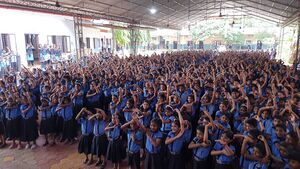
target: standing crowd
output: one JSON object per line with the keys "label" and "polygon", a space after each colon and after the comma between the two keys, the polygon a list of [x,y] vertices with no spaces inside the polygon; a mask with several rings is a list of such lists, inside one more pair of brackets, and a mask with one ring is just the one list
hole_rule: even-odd
{"label": "standing crowd", "polygon": [[282,62],[269,59],[268,53],[262,52],[238,52],[230,51],[216,54],[210,51],[183,51],[149,56],[133,56],[123,59],[117,57],[103,58],[96,56],[85,57],[85,63],[66,61],[53,68],[50,63],[44,70],[22,68],[18,82],[14,75],[6,75],[0,82],[0,142],[3,149],[7,144],[8,139],[11,143],[9,148],[23,148],[22,142],[26,144],[25,148],[36,148],[35,140],[42,134],[45,138],[44,146],[54,146],[58,141],[73,144],[79,137],[78,152],[85,155],[84,163],[90,165],[94,163],[94,156],[97,160],[95,165],[105,168],[107,160],[114,164],[114,168],[120,168],[120,162],[127,157],[129,168],[138,169],[142,166],[146,169],[191,169],[209,168],[222,169],[300,169],[300,132],[299,128],[300,104],[300,85],[299,72],[292,67],[285,66]]}

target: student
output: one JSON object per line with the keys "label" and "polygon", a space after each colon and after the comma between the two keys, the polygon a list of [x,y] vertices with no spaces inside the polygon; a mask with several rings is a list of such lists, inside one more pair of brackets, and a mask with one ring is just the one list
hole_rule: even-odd
{"label": "student", "polygon": [[168,169],[180,169],[184,167],[183,157],[182,154],[182,150],[184,147],[185,138],[183,135],[185,131],[184,122],[183,118],[180,111],[177,109],[176,108],[177,115],[178,113],[179,120],[172,121],[172,124],[171,131],[169,132],[165,141],[165,143],[168,147]]}
{"label": "student", "polygon": [[233,133],[229,130],[223,133],[220,140],[216,140],[216,144],[215,144],[211,153],[212,156],[216,156],[216,160],[215,169],[231,169],[232,167],[232,163],[235,157],[234,158],[235,152],[235,147],[232,145],[231,145],[233,138]]}
{"label": "student", "polygon": [[99,108],[99,106],[100,92],[98,87],[99,86],[97,86],[95,81],[92,81],[90,85],[90,89],[86,95],[87,103],[86,107],[91,110],[93,110],[93,108]]}
{"label": "student", "polygon": [[144,101],[141,107],[142,117],[143,124],[146,128],[150,126],[150,122],[152,118],[152,113],[149,102],[148,101]]}
{"label": "student", "polygon": [[74,131],[73,116],[73,110],[71,101],[69,97],[63,97],[61,102],[58,106],[56,110],[57,114],[62,117],[64,121],[63,122],[63,126],[62,137],[60,141],[60,142],[64,142],[67,138],[67,142],[66,140],[65,144],[69,143],[72,144],[74,143]]}
{"label": "student", "polygon": [[55,143],[55,139],[54,137],[55,129],[54,112],[51,111],[51,107],[49,106],[49,102],[48,98],[44,97],[42,98],[41,99],[41,105],[38,109],[38,110],[41,115],[40,133],[41,134],[45,136],[45,142],[43,145],[43,146],[47,146],[49,143],[49,139],[48,141],[49,136],[52,137],[53,140],[51,145],[54,145]]}
{"label": "student", "polygon": [[56,111],[58,104],[58,97],[59,96],[55,95],[51,97],[51,101],[50,106],[51,113],[53,116],[53,123],[54,127],[53,136],[53,140],[52,145],[55,145],[56,143],[56,139],[60,134],[62,131],[63,125],[63,121],[62,117],[58,116],[57,112]]}
{"label": "student", "polygon": [[[7,137],[12,140],[12,143],[9,148],[11,149],[15,148],[16,144],[15,142],[20,136],[20,122],[21,114],[18,103],[14,101],[12,97],[9,97],[7,100],[7,105],[4,110],[5,111],[6,125]],[[21,140],[19,140],[19,143],[17,148],[19,149],[23,148],[21,146]]]}
{"label": "student", "polygon": [[78,153],[82,154],[83,153],[85,154],[86,158],[84,162],[84,164],[88,164],[88,165],[92,164],[92,157],[90,161],[87,155],[91,154],[91,147],[93,136],[92,132],[93,128],[93,126],[90,120],[89,121],[89,116],[93,115],[92,114],[91,112],[87,111],[87,109],[86,108],[82,108],[82,109],[78,114],[75,119],[76,120],[80,123],[81,127],[81,133],[82,133],[78,146]]}
{"label": "student", "polygon": [[112,162],[115,169],[119,169],[120,167],[120,163],[123,158],[123,154],[122,154],[124,150],[122,143],[122,141],[121,124],[120,124],[118,115],[114,114],[112,115],[112,119],[108,126],[105,129],[106,132],[108,132],[108,137],[109,143],[107,151],[107,159],[111,161]]}
{"label": "student", "polygon": [[258,143],[254,146],[253,153],[256,159],[249,163],[248,169],[268,169],[269,166],[267,161],[271,154],[268,143],[264,136],[261,135],[257,137],[263,142],[260,142]]}
{"label": "student", "polygon": [[[141,142],[142,144],[143,135],[142,131],[139,128],[138,122],[138,118],[137,114],[133,113],[132,116],[133,119],[130,121],[121,126],[121,128],[127,132],[127,149],[128,161],[129,169],[140,169],[140,160],[141,162],[140,156]],[[130,128],[127,127],[130,126]]]}
{"label": "student", "polygon": [[247,135],[242,135],[243,137],[243,142],[241,148],[241,150],[240,165],[242,169],[246,169],[249,167],[249,163],[255,159],[257,159],[254,154],[254,147],[258,142],[258,136],[259,136],[261,132],[257,129],[251,129],[248,133]]}
{"label": "student", "polygon": [[[25,96],[22,97],[20,109],[21,111],[22,120],[21,118],[21,138],[20,136],[21,141],[27,142],[25,149],[30,149],[28,148],[34,149],[36,146],[36,140],[38,137],[38,132],[36,119],[34,115],[36,110],[34,105],[31,100],[29,93],[26,93]],[[32,146],[31,144],[30,142],[32,142]]]}
{"label": "student", "polygon": [[140,128],[145,132],[147,137],[146,140],[146,158],[144,164],[144,168],[147,169],[162,169],[160,153],[162,137],[163,137],[161,132],[159,130],[159,126],[160,124],[159,119],[155,118],[156,119],[152,119],[150,125],[150,129],[144,128],[146,127],[139,123]]}
{"label": "student", "polygon": [[210,123],[208,124],[206,124],[205,127],[201,126],[198,126],[196,130],[196,136],[190,143],[188,147],[189,149],[193,149],[193,169],[196,169],[209,168],[209,163],[208,158],[210,151],[211,147],[211,143],[209,139],[208,138],[208,129],[211,125]]}
{"label": "student", "polygon": [[102,110],[100,109],[96,109],[96,114],[92,115],[89,119],[90,120],[93,122],[93,132],[94,136],[92,142],[91,153],[92,151],[91,162],[93,159],[93,155],[95,155],[98,157],[98,161],[96,162],[96,166],[99,166],[99,164],[101,169],[105,168],[106,164],[106,157],[108,142],[107,137],[104,130],[106,126],[107,122],[107,117],[106,113]]}
{"label": "student", "polygon": [[5,138],[6,134],[5,119],[5,115],[4,108],[6,103],[5,102],[5,98],[4,93],[1,92],[0,95],[0,148],[4,148],[6,146],[6,142]]}

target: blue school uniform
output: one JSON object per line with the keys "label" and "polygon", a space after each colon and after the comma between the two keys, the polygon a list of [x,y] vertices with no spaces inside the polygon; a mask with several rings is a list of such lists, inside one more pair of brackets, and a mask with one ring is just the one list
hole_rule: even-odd
{"label": "blue school uniform", "polygon": [[[122,132],[121,128],[121,124],[120,124],[115,127],[115,128],[108,131],[108,136],[110,139],[107,151],[107,159],[111,161],[112,163],[116,163],[121,161],[124,157],[126,155],[122,141],[120,137],[122,133],[120,132]],[[109,127],[114,126],[113,122],[109,123]]]}
{"label": "blue school uniform", "polygon": [[106,122],[103,120],[95,120],[94,123],[93,130],[93,134],[96,136],[100,136],[106,133],[105,132],[104,130],[106,126]]}
{"label": "blue school uniform", "polygon": [[132,140],[131,135],[134,134],[135,136],[136,141],[138,141],[138,142],[142,140],[143,136],[142,132],[140,130],[134,131],[129,129],[128,131],[127,129],[127,138],[128,142],[127,144],[128,152],[134,154],[132,153],[137,153],[139,152],[141,147],[140,144],[138,144]]}
{"label": "blue school uniform", "polygon": [[54,116],[54,112],[51,111],[51,108],[47,108],[49,109],[46,109],[42,111],[41,112],[41,116],[42,120],[45,120],[50,118]]}
{"label": "blue school uniform", "polygon": [[126,122],[133,120],[132,119],[132,112],[130,111],[126,111],[126,109],[128,110],[129,109],[126,105],[124,109],[125,110],[124,113],[123,111],[124,115]]}
{"label": "blue school uniform", "polygon": [[[208,158],[211,148],[210,146],[208,147],[202,147],[194,148],[193,151],[193,157],[196,159],[194,160],[201,161],[206,161]],[[198,144],[203,142],[197,138],[199,137],[194,137],[193,141],[192,139],[193,143]]]}
{"label": "blue school uniform", "polygon": [[163,123],[161,129],[161,131],[166,132],[172,131],[171,130],[171,125],[173,120],[174,122],[175,117],[173,116],[168,117],[164,115],[163,114],[163,119],[166,120],[170,120],[170,123]]}
{"label": "blue school uniform", "polygon": [[268,169],[268,164],[261,163],[254,161],[252,162],[250,162],[246,169]]}
{"label": "blue school uniform", "polygon": [[[253,161],[245,159],[242,155],[240,158],[240,165],[242,168],[243,169],[247,169],[250,163],[253,162]],[[248,153],[248,154],[252,155],[253,154],[253,150],[254,150],[253,146],[251,146],[247,145],[246,150]]]}
{"label": "blue school uniform", "polygon": [[58,113],[64,120],[64,121],[68,121],[72,119],[73,115],[73,110],[72,105],[68,105],[70,106],[63,107]]}
{"label": "blue school uniform", "polygon": [[[78,96],[74,97],[73,102],[74,106],[79,106],[77,107],[83,106],[83,95]],[[79,92],[84,92],[82,91],[81,91]]]}
{"label": "blue school uniform", "polygon": [[[29,110],[25,113],[21,113],[23,119],[31,119],[29,118],[33,117],[35,109],[36,108],[32,106],[30,110]],[[27,109],[29,106],[30,105],[21,105],[20,108],[22,111]]]}
{"label": "blue school uniform", "polygon": [[[216,158],[216,162],[219,164],[231,164],[234,159],[234,155],[232,156],[227,156],[223,154],[221,155],[217,155]],[[218,151],[223,150],[224,146],[218,142],[214,145],[213,150]],[[235,152],[235,147],[231,145],[229,146],[231,150]]]}
{"label": "blue school uniform", "polygon": [[[121,135],[121,124],[120,124],[113,129],[108,131],[108,137],[114,141],[119,139]],[[109,124],[109,127],[115,126],[114,125],[111,121]]]}
{"label": "blue school uniform", "polygon": [[78,146],[78,152],[86,154],[86,155],[91,153],[91,149],[93,137],[92,132],[93,134],[93,126],[92,122],[87,119],[82,117],[77,121],[79,122],[81,126],[81,130],[82,136],[80,139]]}
{"label": "blue school uniform", "polygon": [[187,91],[185,91],[182,93],[179,92],[180,99],[181,103],[185,103],[187,101],[189,94],[189,92]]}
{"label": "blue school uniform", "polygon": [[[271,127],[272,129],[272,120],[270,119],[263,119],[261,120],[264,127],[265,128],[264,132],[266,135],[268,130],[269,132]],[[259,130],[260,129],[260,125],[258,125]]]}
{"label": "blue school uniform", "polygon": [[117,105],[113,102],[110,103],[110,107],[114,107],[112,108],[110,108],[110,113],[112,114],[119,113],[121,109],[120,106],[120,104],[116,106]]}
{"label": "blue school uniform", "polygon": [[152,114],[153,114],[151,110],[149,109],[147,112],[150,114],[147,116],[143,116],[142,121],[144,126],[146,127],[150,126],[150,123],[152,118]]}
{"label": "blue school uniform", "polygon": [[[215,131],[215,137],[216,139],[220,139],[222,134],[224,131],[220,129],[217,129],[216,133]],[[223,127],[227,129],[231,129],[230,125],[228,124],[230,123],[225,123],[221,121],[219,121],[217,122],[223,126]]]}
{"label": "blue school uniform", "polygon": [[[175,155],[181,154],[181,151],[185,142],[185,138],[183,134],[182,136],[177,139],[171,143],[169,144],[168,145],[168,149],[170,153],[170,154]],[[172,138],[176,136],[174,132],[173,134],[172,130],[171,132],[169,132],[167,137],[170,138]]]}
{"label": "blue school uniform", "polygon": [[93,125],[91,121],[85,118],[81,118],[80,117],[79,122],[81,126],[81,131],[82,135],[88,135],[92,133],[93,131]]}
{"label": "blue school uniform", "polygon": [[95,119],[94,121],[93,130],[94,138],[93,136],[91,151],[93,154],[98,156],[99,158],[102,155],[106,156],[107,151],[107,147],[108,143],[107,138],[105,133],[106,121],[102,120]]}
{"label": "blue school uniform", "polygon": [[[156,147],[153,145],[152,144],[149,138],[147,136],[146,143],[146,151],[151,154],[155,154],[160,152],[161,146],[162,145],[160,145]],[[151,131],[151,133],[150,131],[151,135],[155,141],[156,140],[158,139],[162,140],[162,133],[159,131],[155,132],[155,133]]]}
{"label": "blue school uniform", "polygon": [[19,107],[15,108],[9,109],[5,109],[5,116],[7,120],[13,120],[18,118],[22,115],[21,114]]}
{"label": "blue school uniform", "polygon": [[21,112],[18,105],[18,107],[10,109],[5,108],[5,118],[7,119],[6,124],[7,137],[13,139],[15,139],[19,137],[20,135],[20,122]]}

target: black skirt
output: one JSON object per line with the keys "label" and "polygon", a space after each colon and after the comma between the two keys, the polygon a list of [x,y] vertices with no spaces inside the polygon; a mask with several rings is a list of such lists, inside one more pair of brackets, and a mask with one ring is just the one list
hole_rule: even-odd
{"label": "black skirt", "polygon": [[44,135],[54,133],[55,131],[55,121],[54,117],[50,118],[41,120],[40,129],[40,134]]}
{"label": "black skirt", "polygon": [[193,160],[193,169],[199,169],[210,168],[209,165],[209,161],[207,160],[201,161],[194,159]]}
{"label": "black skirt", "polygon": [[93,155],[97,155],[99,157],[102,155],[106,156],[107,150],[108,142],[107,138],[105,134],[104,134],[100,136],[95,136],[93,137],[91,151]]}
{"label": "black skirt", "polygon": [[147,151],[146,156],[144,164],[144,169],[161,169],[162,167],[162,166],[161,163],[162,165],[161,157],[159,153],[153,154],[152,154],[148,152]]}
{"label": "black skirt", "polygon": [[72,140],[74,139],[74,133],[75,135],[73,121],[71,118],[70,120],[66,121],[63,122],[63,137],[61,138],[65,139]]}
{"label": "black skirt", "polygon": [[181,154],[173,155],[169,153],[168,154],[169,159],[168,157],[169,161],[168,162],[168,169],[179,169],[183,168],[182,156]]}
{"label": "black skirt", "polygon": [[21,119],[21,133],[20,137],[21,141],[28,141],[26,142],[30,141],[34,141],[38,138],[38,134],[37,123],[35,119],[35,116],[32,117],[28,119]]}
{"label": "black skirt", "polygon": [[64,119],[60,116],[55,116],[55,129],[57,134],[61,133],[63,130]]}
{"label": "black skirt", "polygon": [[78,153],[81,153],[79,154],[83,153],[87,155],[91,153],[91,147],[93,138],[93,134],[88,134],[90,135],[82,135],[79,142],[78,147]]}
{"label": "black skirt", "polygon": [[6,122],[6,126],[7,138],[12,139],[18,139],[20,136],[20,117],[18,117],[18,118],[10,120],[7,120]]}
{"label": "black skirt", "polygon": [[111,161],[112,163],[116,163],[121,162],[126,156],[126,152],[124,157],[125,147],[124,148],[123,144],[121,139],[117,139],[119,140],[109,141],[107,152],[107,159]]}
{"label": "black skirt", "polygon": [[0,135],[4,135],[5,136],[6,135],[6,131],[4,119],[0,119]]}
{"label": "black skirt", "polygon": [[139,151],[135,153],[128,152],[128,165],[132,167],[130,168],[140,169],[140,153]]}

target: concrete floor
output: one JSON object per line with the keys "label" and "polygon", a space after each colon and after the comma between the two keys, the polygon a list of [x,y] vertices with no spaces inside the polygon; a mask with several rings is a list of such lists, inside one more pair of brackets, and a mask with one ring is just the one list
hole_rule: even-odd
{"label": "concrete floor", "polygon": [[[82,163],[85,158],[83,154],[78,154],[77,149],[77,143],[70,145],[58,144],[52,147],[51,146],[43,147],[42,146],[44,142],[44,138],[41,136],[37,141],[38,147],[33,150],[28,150],[24,149],[20,150],[16,149],[9,149],[8,147],[9,145],[2,149],[0,149],[0,169],[94,169],[100,167],[95,167],[95,163],[89,166]],[[126,164],[126,160],[123,160],[121,167],[123,169],[128,168]],[[106,168],[109,169],[113,169],[112,164],[108,161]],[[25,147],[25,145],[22,146]],[[96,160],[96,158],[93,159]]]}

